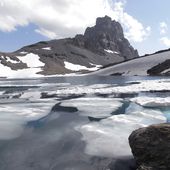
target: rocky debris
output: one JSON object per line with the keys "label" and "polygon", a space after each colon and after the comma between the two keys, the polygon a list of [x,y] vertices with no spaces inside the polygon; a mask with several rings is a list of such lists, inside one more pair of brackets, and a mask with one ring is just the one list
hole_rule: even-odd
{"label": "rocky debris", "polygon": [[141,128],[132,132],[132,133],[129,138],[129,143],[132,150],[132,152],[136,160],[138,166],[138,170],[169,170],[170,168],[170,124],[159,124],[157,125],[152,125],[148,127],[144,128]]}

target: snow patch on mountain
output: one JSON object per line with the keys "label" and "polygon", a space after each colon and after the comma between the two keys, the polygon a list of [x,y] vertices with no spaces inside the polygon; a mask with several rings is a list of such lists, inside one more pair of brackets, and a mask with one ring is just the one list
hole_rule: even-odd
{"label": "snow patch on mountain", "polygon": [[121,54],[119,52],[110,50],[105,49],[104,51],[106,51],[108,53],[117,54]]}
{"label": "snow patch on mountain", "polygon": [[42,71],[41,68],[29,68],[17,70],[13,70],[9,67],[5,66],[1,64],[0,65],[0,77],[13,78],[27,78],[38,77],[42,77],[43,75],[36,74],[39,72]]}
{"label": "snow patch on mountain", "polygon": [[[44,75],[36,74],[42,71],[42,68],[45,64],[39,60],[41,58],[37,55],[32,53],[30,53],[24,56],[18,56],[18,59],[27,65],[28,68],[18,69],[19,70],[14,70],[9,67],[4,65],[1,62],[0,65],[0,77],[13,78],[26,78],[37,77],[41,77]],[[7,58],[6,61],[15,64],[19,63],[19,61],[17,61],[13,60],[8,57],[5,58]]]}
{"label": "snow patch on mountain", "polygon": [[45,65],[44,63],[40,61],[40,57],[38,55],[31,53],[28,54],[24,56],[20,56],[18,57],[22,62],[27,64],[27,66],[31,68],[42,67]]}
{"label": "snow patch on mountain", "polygon": [[161,107],[170,106],[170,97],[154,97],[156,96],[152,97],[144,96],[138,96],[140,97],[132,98],[131,101],[132,101],[143,106],[154,107],[159,107],[159,106]]}
{"label": "snow patch on mountain", "polygon": [[28,54],[28,52],[23,51],[21,52],[19,53],[21,54]]}
{"label": "snow patch on mountain", "polygon": [[19,61],[13,60],[9,57],[6,57],[6,61],[12,63],[19,63]]}
{"label": "snow patch on mountain", "polygon": [[51,50],[51,47],[43,47],[45,48],[41,48],[44,50]]}
{"label": "snow patch on mountain", "polygon": [[101,67],[99,65],[95,65],[95,67],[89,68],[85,66],[80,65],[71,63],[66,61],[64,61],[65,68],[73,71],[79,71],[83,70],[94,71],[99,69]]}

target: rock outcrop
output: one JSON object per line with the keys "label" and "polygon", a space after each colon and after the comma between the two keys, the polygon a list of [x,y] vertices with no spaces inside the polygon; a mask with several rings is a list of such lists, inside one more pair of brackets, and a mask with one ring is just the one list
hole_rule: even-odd
{"label": "rock outcrop", "polygon": [[129,139],[130,146],[132,150],[132,152],[136,160],[138,166],[138,170],[169,170],[170,168],[170,124],[160,124],[156,125],[152,125],[148,127],[139,129],[134,131],[130,136]]}
{"label": "rock outcrop", "polygon": [[77,35],[74,40],[76,45],[90,50],[101,55],[103,55],[105,54],[105,50],[109,50],[120,54],[126,60],[138,57],[138,52],[131,46],[129,42],[124,36],[123,29],[120,24],[114,20],[112,21],[110,17],[106,16],[105,17],[99,18],[97,18],[96,23],[97,24],[93,27],[88,27],[85,32],[84,35]]}

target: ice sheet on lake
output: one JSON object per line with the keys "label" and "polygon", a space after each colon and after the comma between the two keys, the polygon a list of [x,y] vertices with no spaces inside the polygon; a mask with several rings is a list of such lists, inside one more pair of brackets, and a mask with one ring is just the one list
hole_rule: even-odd
{"label": "ice sheet on lake", "polygon": [[124,86],[114,86],[116,85],[109,86],[109,85],[104,88],[102,88],[101,89],[100,84],[85,86],[77,86],[79,87],[71,86],[64,89],[57,90],[56,94],[85,94],[83,93],[89,94],[93,94],[98,93],[103,94],[120,93],[135,93],[149,91],[155,91],[170,90],[170,81],[165,79],[161,79],[163,80],[144,80],[139,81],[139,84],[127,84]]}
{"label": "ice sheet on lake", "polygon": [[45,47],[41,49],[47,50],[51,50],[51,47]]}
{"label": "ice sheet on lake", "polygon": [[140,97],[133,98],[130,100],[137,103],[143,106],[155,107],[164,106],[170,106],[170,97],[163,97],[165,98],[161,97],[152,97],[142,96],[138,96]]}
{"label": "ice sheet on lake", "polygon": [[131,151],[128,142],[128,138],[132,131],[141,127],[144,127],[151,124],[158,123],[162,123],[166,121],[166,119],[163,114],[162,112],[149,109],[144,109],[137,105],[133,104],[132,103],[127,110],[126,114],[112,116],[99,122],[92,122],[76,128],[79,132],[81,132],[83,136],[82,140],[86,142],[86,147],[85,152],[90,155],[98,156],[111,157],[124,156],[131,155]]}
{"label": "ice sheet on lake", "polygon": [[118,54],[119,54],[119,52],[106,49],[104,51],[108,52],[106,53]]}
{"label": "ice sheet on lake", "polygon": [[51,110],[52,106],[57,103],[57,101],[51,100],[39,100],[32,102],[22,100],[24,99],[19,99],[19,101],[16,105],[16,103],[18,99],[13,99],[12,103],[11,100],[6,100],[7,103],[1,104],[0,107],[1,114],[0,115],[0,130],[1,128],[0,135],[0,140],[3,139],[10,139],[14,138],[18,136],[22,133],[24,127],[22,126],[25,124],[29,121],[36,120],[42,117],[48,115]]}
{"label": "ice sheet on lake", "polygon": [[61,103],[61,106],[70,107],[75,107],[79,110],[81,115],[94,117],[95,118],[101,118],[111,116],[111,113],[115,111],[122,106],[122,101],[121,99],[117,99],[99,98],[79,98],[77,99],[67,100]]}

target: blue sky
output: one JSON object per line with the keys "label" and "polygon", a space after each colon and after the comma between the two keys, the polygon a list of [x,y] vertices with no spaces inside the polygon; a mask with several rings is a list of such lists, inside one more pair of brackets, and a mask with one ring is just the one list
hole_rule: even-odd
{"label": "blue sky", "polygon": [[0,51],[8,52],[16,50],[25,45],[31,44],[43,40],[47,40],[68,37],[72,37],[77,33],[83,33],[86,27],[94,25],[96,17],[107,15],[120,22],[124,29],[125,35],[130,41],[133,46],[138,49],[140,54],[151,53],[158,50],[165,49],[170,47],[170,22],[169,13],[170,1],[168,0],[118,0],[76,0],[31,0],[27,1],[19,0],[0,0]]}
{"label": "blue sky", "polygon": [[133,45],[143,53],[152,52],[157,51],[161,49],[170,48],[170,42],[165,45],[160,39],[163,37],[170,39],[170,30],[169,31],[167,27],[167,29],[166,33],[162,34],[160,34],[160,29],[161,31],[160,24],[161,22],[165,22],[167,26],[170,29],[170,14],[169,11],[170,1],[166,0],[141,0],[143,1],[137,0],[128,0],[126,5],[125,9],[128,13],[136,18],[144,25],[148,25],[151,27],[151,31],[150,34],[147,39],[140,43],[136,43],[132,42]]}

